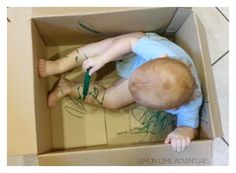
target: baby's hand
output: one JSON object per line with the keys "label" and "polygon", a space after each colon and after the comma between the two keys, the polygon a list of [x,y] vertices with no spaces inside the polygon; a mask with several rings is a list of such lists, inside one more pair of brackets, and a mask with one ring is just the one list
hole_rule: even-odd
{"label": "baby's hand", "polygon": [[83,70],[86,71],[91,67],[90,71],[89,72],[90,77],[93,73],[97,71],[105,65],[105,61],[103,60],[104,59],[98,56],[95,56],[90,58],[86,60],[85,60],[82,66]]}
{"label": "baby's hand", "polygon": [[166,144],[171,143],[171,146],[173,150],[179,152],[184,151],[189,145],[190,147],[191,139],[193,139],[194,133],[194,129],[187,127],[178,127],[168,135],[164,143]]}

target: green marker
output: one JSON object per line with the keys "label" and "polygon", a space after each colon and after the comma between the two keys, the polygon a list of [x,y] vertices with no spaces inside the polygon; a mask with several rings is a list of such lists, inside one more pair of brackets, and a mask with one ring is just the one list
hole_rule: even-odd
{"label": "green marker", "polygon": [[84,80],[83,93],[83,99],[84,101],[88,93],[90,82],[91,75],[90,77],[89,72],[91,68],[91,66],[86,72],[84,76]]}

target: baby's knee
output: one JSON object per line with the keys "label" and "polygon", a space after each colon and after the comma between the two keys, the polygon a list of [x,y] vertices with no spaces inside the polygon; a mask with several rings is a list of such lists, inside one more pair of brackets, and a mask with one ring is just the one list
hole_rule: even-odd
{"label": "baby's knee", "polygon": [[103,103],[103,107],[105,108],[114,110],[115,109],[119,109],[121,106],[120,105],[115,98],[113,98],[108,95],[107,94],[107,98],[106,95],[105,95]]}
{"label": "baby's knee", "polygon": [[103,103],[103,107],[109,109],[113,110],[121,108],[120,107],[120,106],[114,102],[110,102],[108,101]]}

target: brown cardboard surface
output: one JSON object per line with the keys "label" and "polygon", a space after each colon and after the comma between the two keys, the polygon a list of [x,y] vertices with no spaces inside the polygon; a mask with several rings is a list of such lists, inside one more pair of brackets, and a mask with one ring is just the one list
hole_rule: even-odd
{"label": "brown cardboard surface", "polygon": [[33,8],[32,15],[32,17],[37,18],[37,17],[54,16],[64,16],[82,14],[84,15],[89,14],[105,13],[110,12],[117,12],[127,10],[131,10],[142,9],[144,8],[130,7],[92,7],[54,7],[48,7],[44,8],[40,7],[35,7],[37,8]]}
{"label": "brown cardboard surface", "polygon": [[[107,144],[105,125],[105,119],[104,112],[103,108],[99,108],[88,105],[81,102],[77,104],[69,99],[70,98],[66,98],[61,101],[61,104],[55,105],[57,106],[51,109],[53,131],[53,139],[56,137],[57,141],[53,140],[53,147],[55,149],[63,149],[79,147],[95,145]],[[58,129],[63,128],[62,130]],[[62,135],[61,132],[62,131]]]}
{"label": "brown cardboard surface", "polygon": [[100,147],[92,149],[82,149],[78,151],[58,152],[51,153],[47,154],[43,154],[38,156],[39,161],[39,165],[68,165],[66,166],[73,165],[211,165],[211,147],[212,141],[206,140],[204,141],[194,141],[188,149],[183,152],[179,153],[175,152],[171,149],[169,145],[160,144],[144,145],[128,147],[117,147],[110,148]]}
{"label": "brown cardboard surface", "polygon": [[128,111],[126,106],[126,109],[114,110],[105,110],[106,120],[106,126],[108,142],[109,145],[120,144],[128,144],[132,143],[130,131],[130,123]]}
{"label": "brown cardboard surface", "polygon": [[39,78],[38,75],[38,60],[42,57],[46,57],[47,53],[46,52],[46,48],[35,27],[34,23],[32,23],[32,36],[33,54],[34,80],[34,89],[35,111],[37,139],[37,143],[38,153],[40,153],[51,150],[51,139],[52,139],[50,131],[51,131],[51,119],[50,110],[47,106],[47,94],[48,82],[47,78]]}
{"label": "brown cardboard surface", "polygon": [[85,44],[93,41],[97,41],[107,37],[118,35],[125,33],[137,31],[154,31],[163,32],[171,20],[177,8],[149,8],[145,9],[135,10],[130,10],[119,12],[102,13],[85,15],[81,15],[78,12],[77,15],[69,16],[51,17],[47,17],[35,18],[34,20],[37,26],[41,36],[47,45],[57,45],[80,44]]}
{"label": "brown cardboard surface", "polygon": [[8,33],[7,34],[7,66],[7,70],[8,75],[7,84],[8,89],[7,98],[7,110],[8,118],[7,116],[8,155],[21,154],[28,154],[37,153],[36,129],[35,118],[35,113],[34,88],[33,77],[34,75],[32,53],[31,23],[29,19],[31,15],[31,8],[8,8],[7,14],[9,21],[7,24]]}

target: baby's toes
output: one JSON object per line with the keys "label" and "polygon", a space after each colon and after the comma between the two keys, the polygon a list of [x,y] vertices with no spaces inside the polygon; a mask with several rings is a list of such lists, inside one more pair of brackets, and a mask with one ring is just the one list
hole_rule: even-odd
{"label": "baby's toes", "polygon": [[50,108],[54,106],[55,104],[55,97],[56,97],[54,93],[51,93],[48,97],[48,107],[50,107]]}
{"label": "baby's toes", "polygon": [[42,59],[39,60],[38,68],[39,76],[41,77],[45,77],[46,75],[46,61]]}
{"label": "baby's toes", "polygon": [[45,67],[46,61],[47,60],[41,59],[39,61],[39,67]]}

